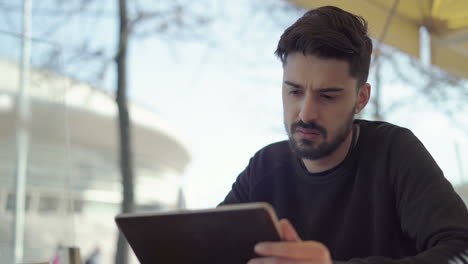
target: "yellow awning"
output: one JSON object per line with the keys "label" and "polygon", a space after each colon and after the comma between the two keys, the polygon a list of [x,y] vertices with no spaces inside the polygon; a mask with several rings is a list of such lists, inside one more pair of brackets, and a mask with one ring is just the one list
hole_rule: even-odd
{"label": "yellow awning", "polygon": [[[421,26],[426,26],[431,34],[431,63],[456,76],[468,78],[468,0],[400,0],[396,6],[395,12],[390,22],[386,33],[383,42],[415,57],[419,57],[419,30]],[[292,0],[290,1],[306,9],[311,9],[327,5],[332,5],[362,16],[369,22],[370,35],[378,40],[382,34],[387,20],[395,3],[393,0]]]}

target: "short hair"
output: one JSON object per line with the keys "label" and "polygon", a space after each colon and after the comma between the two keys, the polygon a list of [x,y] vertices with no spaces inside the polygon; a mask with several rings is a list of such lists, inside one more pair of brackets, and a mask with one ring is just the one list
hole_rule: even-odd
{"label": "short hair", "polygon": [[301,52],[305,55],[313,55],[323,58],[330,58],[344,60],[348,62],[350,67],[350,75],[358,80],[358,85],[360,86],[367,82],[369,71],[372,49],[372,42],[368,35],[368,28],[366,20],[362,17],[350,13],[334,6],[325,6],[311,10],[307,12],[293,24],[285,30],[280,39],[275,53],[280,59],[284,65],[289,54],[295,52]]}

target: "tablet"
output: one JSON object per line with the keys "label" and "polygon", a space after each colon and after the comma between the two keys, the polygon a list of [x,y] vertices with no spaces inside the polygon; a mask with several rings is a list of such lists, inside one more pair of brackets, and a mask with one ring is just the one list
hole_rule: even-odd
{"label": "tablet", "polygon": [[176,211],[168,212],[122,214],[115,217],[117,225],[127,240],[141,264],[155,264],[222,263],[242,264],[257,256],[254,252],[254,247],[256,243],[264,241],[279,241],[281,236],[278,221],[273,209],[268,203],[247,203],[243,204],[221,206],[213,209]]}

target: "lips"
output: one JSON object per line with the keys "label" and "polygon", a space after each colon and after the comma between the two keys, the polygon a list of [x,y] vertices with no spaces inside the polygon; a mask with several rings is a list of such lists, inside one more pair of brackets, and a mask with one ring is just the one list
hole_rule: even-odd
{"label": "lips", "polygon": [[306,134],[313,134],[318,135],[322,134],[317,130],[315,129],[303,128],[300,127],[296,129],[296,132]]}
{"label": "lips", "polygon": [[310,140],[317,139],[321,134],[318,130],[314,129],[303,128],[299,127],[300,128],[297,128],[295,132],[301,137],[301,138]]}

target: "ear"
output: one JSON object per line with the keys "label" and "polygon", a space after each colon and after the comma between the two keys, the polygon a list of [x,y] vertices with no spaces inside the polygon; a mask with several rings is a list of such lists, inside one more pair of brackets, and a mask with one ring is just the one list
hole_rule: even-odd
{"label": "ear", "polygon": [[358,98],[355,108],[355,114],[357,114],[361,112],[367,104],[369,102],[371,90],[371,85],[368,83],[366,83],[360,87],[357,94]]}

